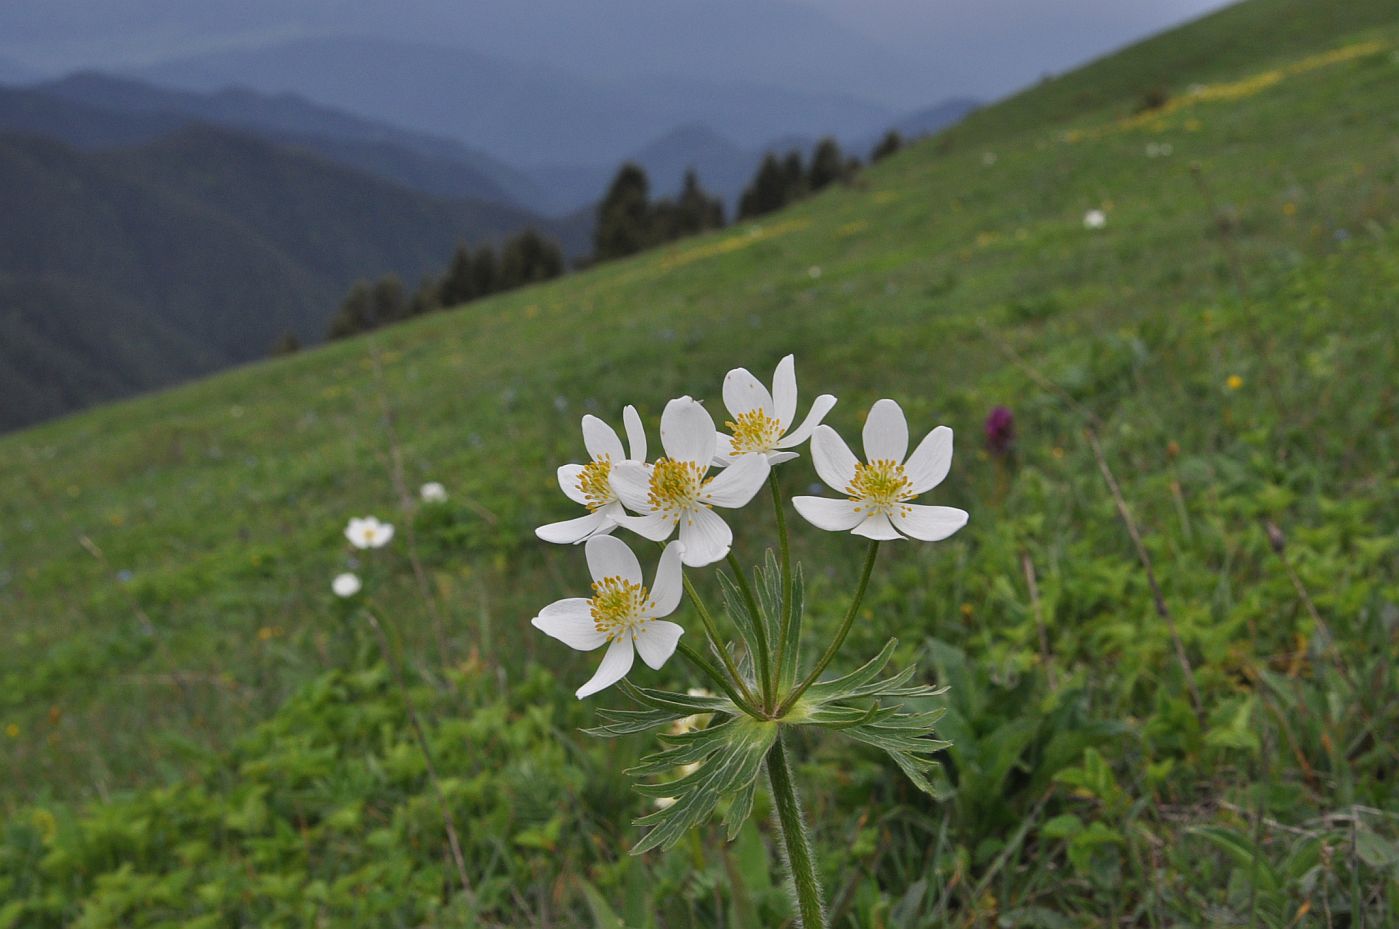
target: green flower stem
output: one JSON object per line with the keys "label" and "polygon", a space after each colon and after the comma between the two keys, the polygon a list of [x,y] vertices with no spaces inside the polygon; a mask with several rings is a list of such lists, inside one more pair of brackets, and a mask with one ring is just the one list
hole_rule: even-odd
{"label": "green flower stem", "polygon": [[766,758],[770,785],[786,853],[786,862],[795,893],[799,914],[798,926],[802,929],[827,929],[827,924],[822,891],[816,871],[810,839],[787,759],[779,726],[779,734]]}
{"label": "green flower stem", "polygon": [[850,630],[866,591],[879,546],[879,540],[871,540],[863,567],[861,577],[854,597],[835,637],[813,669],[785,700],[778,711],[777,718],[782,718],[825,670],[838,652]]}
{"label": "green flower stem", "polygon": [[696,591],[690,579],[682,573],[682,578],[685,590],[700,616],[711,643],[720,656],[731,678],[733,684],[742,695],[745,701],[750,707],[757,706],[758,702],[740,673],[728,649],[724,647],[713,618]]}
{"label": "green flower stem", "polygon": [[793,620],[793,580],[791,570],[789,536],[778,477],[775,470],[770,470],[769,481],[774,507],[778,536],[782,591],[781,617],[776,655],[776,681],[779,687],[783,677],[783,665]]}
{"label": "green flower stem", "polygon": [[682,640],[677,645],[677,650],[694,665],[732,701],[745,713],[755,719],[762,720],[766,719],[758,709],[752,706],[738,694],[729,680],[697,651]]}
{"label": "green flower stem", "polygon": [[767,634],[766,624],[753,591],[742,567],[731,550],[726,557],[752,618],[757,640],[757,661],[758,682],[761,692],[763,710],[770,709],[773,701],[774,687],[771,671],[770,645]]}

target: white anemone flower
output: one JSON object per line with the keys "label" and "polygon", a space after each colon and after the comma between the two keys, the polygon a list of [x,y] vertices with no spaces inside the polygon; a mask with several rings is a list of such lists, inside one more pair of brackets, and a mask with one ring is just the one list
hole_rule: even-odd
{"label": "white anemone flower", "polygon": [[941,425],[928,434],[910,456],[906,454],[909,440],[906,418],[900,406],[893,400],[881,399],[872,406],[862,431],[866,463],[859,462],[844,441],[830,426],[819,426],[812,437],[812,459],[818,474],[827,485],[848,495],[846,500],[805,496],[793,498],[795,509],[814,526],[831,531],[846,531],[875,540],[896,540],[905,536],[924,541],[937,541],[947,538],[965,525],[969,514],[958,508],[912,504],[911,500],[941,483],[949,472],[953,451],[953,431]]}
{"label": "white anemone flower", "polygon": [[374,516],[360,518],[352,518],[344,532],[345,536],[358,549],[381,548],[391,540],[394,534],[394,525],[386,523],[382,523]]}
{"label": "white anemone flower", "polygon": [[719,433],[717,465],[728,465],[743,454],[760,453],[766,455],[770,464],[775,465],[798,457],[794,452],[784,451],[804,443],[838,400],[828,393],[818,396],[802,423],[793,428],[798,404],[797,384],[794,367],[794,356],[789,354],[779,362],[774,374],[772,392],[743,367],[732,370],[726,375],[723,386],[723,399],[733,420],[724,423],[732,434]]}
{"label": "white anemone flower", "polygon": [[1084,214],[1083,221],[1085,228],[1095,230],[1104,228],[1107,221],[1106,213],[1100,209],[1090,209]]}
{"label": "white anemone flower", "polygon": [[433,481],[423,484],[420,490],[420,497],[424,502],[433,503],[446,502],[448,495],[442,483]]}
{"label": "white anemone flower", "polygon": [[661,418],[661,440],[666,455],[652,464],[625,461],[612,468],[612,485],[625,507],[637,514],[614,517],[619,524],[653,541],[664,541],[678,528],[685,566],[701,567],[725,558],[732,544],[732,531],[712,508],[740,508],[749,502],[766,480],[771,467],[765,454],[743,454],[716,477],[708,477],[717,452],[717,434],[712,417],[700,403],[687,396],[669,401]]}
{"label": "white anemone flower", "polygon": [[545,541],[562,544],[578,543],[599,534],[610,533],[616,526],[615,518],[625,513],[610,481],[613,466],[623,461],[644,462],[647,450],[646,437],[639,414],[633,406],[627,405],[623,411],[623,421],[628,440],[630,455],[624,453],[621,441],[614,429],[598,417],[586,414],[582,419],[582,432],[590,460],[586,465],[565,464],[557,470],[558,483],[566,496],[589,509],[588,515],[536,528],[536,536]]}
{"label": "white anemone flower", "polygon": [[588,539],[584,550],[593,580],[591,598],[567,598],[550,604],[531,620],[532,625],[578,651],[592,651],[607,643],[608,648],[595,675],[575,693],[580,700],[616,683],[630,671],[637,653],[650,668],[659,670],[675,651],[684,627],[662,619],[676,610],[682,595],[681,544],[672,542],[663,549],[651,589],[644,587],[640,563],[630,548],[620,540],[606,534]]}
{"label": "white anemone flower", "polygon": [[337,575],[332,582],[332,591],[341,598],[348,598],[357,594],[362,588],[362,583],[357,575],[348,572]]}

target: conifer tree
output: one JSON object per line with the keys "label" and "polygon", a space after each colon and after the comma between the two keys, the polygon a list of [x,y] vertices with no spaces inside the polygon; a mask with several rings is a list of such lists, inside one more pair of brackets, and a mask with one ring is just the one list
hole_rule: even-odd
{"label": "conifer tree", "polygon": [[826,137],[819,142],[814,152],[808,176],[809,189],[814,192],[822,189],[832,183],[846,179],[846,162],[838,143],[833,137]]}
{"label": "conifer tree", "polygon": [[332,319],[327,332],[328,338],[334,340],[369,330],[372,326],[370,287],[369,282],[361,280],[355,283],[346,297],[337,313]]}
{"label": "conifer tree", "polygon": [[473,270],[473,260],[471,252],[464,242],[457,247],[446,272],[441,281],[438,298],[442,306],[448,307],[467,302],[478,296]]}
{"label": "conifer tree", "polygon": [[744,219],[760,216],[781,208],[786,202],[786,181],[782,164],[774,154],[770,152],[765,155],[755,176],[741,196],[738,217]]}
{"label": "conifer tree", "polygon": [[408,314],[408,303],[402,283],[396,275],[390,274],[382,278],[373,285],[370,298],[371,305],[370,318],[374,329],[406,318]]}
{"label": "conifer tree", "polygon": [[904,143],[901,135],[896,129],[890,129],[872,151],[870,158],[871,162],[877,162],[893,154],[902,147]]}
{"label": "conifer tree", "polygon": [[725,223],[723,199],[709,196],[700,183],[697,172],[691,168],[686,171],[681,193],[677,205],[677,224],[680,235],[690,235],[713,229],[722,228]]}
{"label": "conifer tree", "polygon": [[649,182],[643,168],[629,161],[622,166],[609,188],[599,208],[594,247],[596,260],[606,260],[636,253],[650,244],[650,227]]}
{"label": "conifer tree", "polygon": [[474,293],[478,296],[485,296],[495,292],[499,287],[498,263],[494,248],[489,244],[482,244],[475,252],[471,262],[471,271]]}
{"label": "conifer tree", "polygon": [[804,197],[809,191],[808,180],[801,152],[794,149],[787,154],[782,163],[783,184],[784,194],[782,205],[794,202]]}

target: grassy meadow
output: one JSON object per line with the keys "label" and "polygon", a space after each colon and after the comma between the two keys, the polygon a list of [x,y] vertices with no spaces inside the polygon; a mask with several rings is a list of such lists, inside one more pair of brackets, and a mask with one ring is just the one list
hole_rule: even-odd
{"label": "grassy meadow", "polygon": [[[841,397],[827,421],[851,440],[875,398],[899,399],[916,437],[942,423],[958,434],[951,478],[924,501],[966,508],[971,524],[945,543],[886,545],[847,653],[865,657],[897,635],[896,668],[915,662],[948,691],[940,801],[918,793],[882,757],[826,737],[798,743],[798,773],[838,927],[1383,926],[1399,924],[1399,396],[1399,16],[1390,3],[1253,0],[1028,91],[863,172],[856,181],[774,215],[429,318],[0,438],[0,927],[325,926],[753,927],[790,925],[793,909],[769,860],[766,816],[727,845],[716,823],[667,853],[628,856],[644,806],[622,773],[652,741],[600,742],[582,734],[596,706],[626,705],[616,690],[580,704],[571,694],[596,664],[528,627],[538,608],[588,583],[581,552],[538,542],[533,527],[578,514],[557,490],[554,467],[585,456],[577,422],[589,411],[619,426],[622,405],[638,405],[653,442],[664,402],[688,393],[719,409],[723,373],[742,365],[766,379],[780,356],[794,351],[804,401],[822,391]],[[354,566],[394,642],[462,840],[469,890],[447,854],[438,802],[394,682],[360,613],[330,592],[330,577]],[[795,523],[795,551],[806,569],[809,628],[833,629],[852,586],[864,543]],[[372,513],[401,527],[389,548],[352,555],[340,534],[348,517]],[[757,562],[774,534],[761,500],[732,520],[740,558]],[[1014,411],[1017,440],[1009,457],[986,451],[981,424],[997,403]],[[787,493],[804,493],[816,477],[805,454],[781,470]],[[677,663],[632,677],[681,689],[698,683]],[[417,504],[416,487],[431,479],[447,485],[446,504]],[[1105,228],[1085,229],[1086,210],[1104,210]]]}

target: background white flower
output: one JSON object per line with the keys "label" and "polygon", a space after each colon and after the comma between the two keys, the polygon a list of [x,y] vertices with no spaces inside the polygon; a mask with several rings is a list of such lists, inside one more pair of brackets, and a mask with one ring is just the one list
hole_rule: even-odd
{"label": "background white flower", "polygon": [[763,454],[741,455],[732,465],[713,478],[706,477],[716,456],[717,435],[712,418],[700,403],[687,396],[671,400],[662,413],[661,440],[666,455],[650,465],[625,461],[612,468],[612,486],[626,508],[640,515],[622,515],[614,517],[618,523],[653,541],[664,541],[679,526],[679,539],[684,547],[684,564],[697,568],[725,558],[732,544],[732,531],[712,508],[739,508],[751,500],[767,478],[771,466]]}
{"label": "background white flower", "polygon": [[447,499],[447,492],[442,484],[434,481],[423,484],[420,490],[420,496],[423,501],[431,503],[445,502]]}
{"label": "background white flower", "polygon": [[909,438],[905,415],[897,402],[883,398],[872,406],[862,432],[866,463],[859,462],[839,435],[830,426],[819,426],[812,437],[812,459],[819,476],[829,486],[848,495],[846,500],[805,496],[793,498],[795,509],[814,526],[831,531],[849,531],[876,540],[895,540],[904,536],[932,542],[947,538],[967,523],[968,513],[956,508],[912,504],[911,500],[942,482],[950,469],[953,449],[953,430],[941,425],[928,434],[905,462]]}
{"label": "background white flower", "polygon": [[333,578],[332,589],[337,596],[344,598],[352,597],[362,589],[362,584],[358,576],[352,573],[342,573]]}
{"label": "background white flower", "polygon": [[640,563],[627,544],[611,536],[603,535],[588,539],[585,548],[594,594],[591,598],[568,598],[551,603],[530,621],[535,627],[579,651],[592,651],[608,643],[608,648],[595,675],[575,693],[580,700],[616,683],[630,671],[637,653],[649,667],[659,670],[674,652],[684,630],[680,625],[661,619],[675,611],[682,594],[681,544],[672,541],[662,552],[652,588],[644,587]]}
{"label": "background white flower", "polygon": [[817,397],[803,422],[793,429],[798,403],[798,394],[793,355],[788,354],[778,364],[774,374],[772,392],[743,367],[732,370],[726,375],[723,387],[724,403],[733,419],[725,423],[732,435],[720,433],[717,438],[718,448],[716,465],[728,465],[741,455],[757,452],[764,453],[773,465],[798,457],[795,453],[781,450],[792,448],[806,441],[814,429],[837,402],[834,396],[825,393]]}
{"label": "background white flower", "polygon": [[1083,223],[1086,229],[1100,229],[1105,227],[1107,221],[1107,217],[1104,211],[1100,209],[1090,209],[1084,214]]}
{"label": "background white flower", "polygon": [[360,549],[381,548],[391,540],[394,534],[394,525],[381,522],[373,516],[351,519],[344,533],[351,544]]}
{"label": "background white flower", "polygon": [[535,534],[542,540],[562,544],[578,543],[596,535],[612,532],[616,525],[615,518],[624,512],[610,481],[613,466],[623,461],[644,462],[647,449],[646,438],[639,414],[633,406],[627,405],[623,411],[624,428],[627,434],[630,456],[624,453],[621,441],[614,429],[598,417],[586,414],[581,420],[585,446],[591,459],[587,465],[569,464],[561,466],[556,473],[560,487],[571,500],[588,508],[586,516],[538,527]]}

